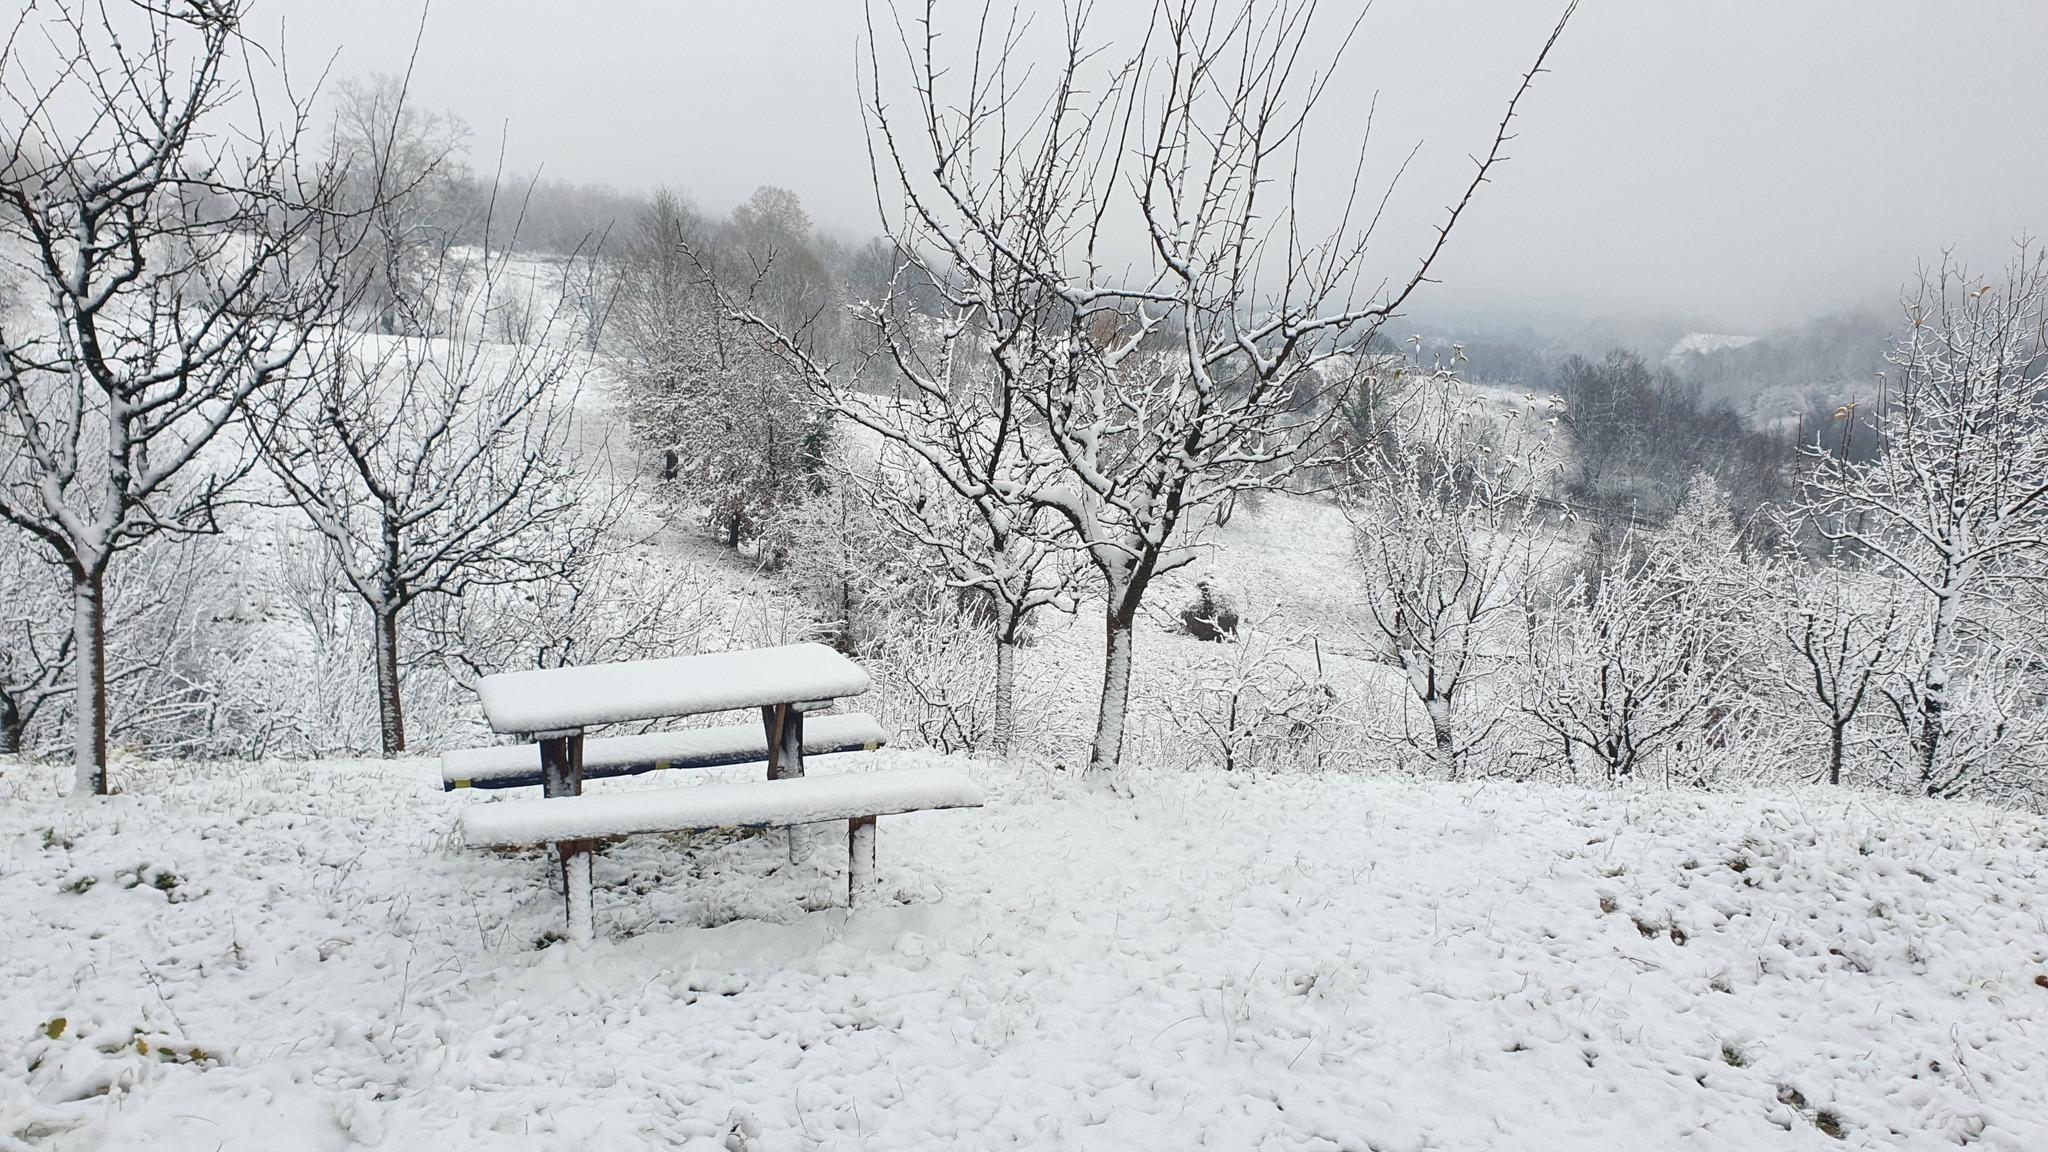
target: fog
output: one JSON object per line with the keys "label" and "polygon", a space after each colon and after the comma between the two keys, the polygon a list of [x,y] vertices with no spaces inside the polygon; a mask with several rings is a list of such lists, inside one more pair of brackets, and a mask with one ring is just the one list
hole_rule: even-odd
{"label": "fog", "polygon": [[[2048,152],[2035,146],[2035,119],[2048,104],[2048,71],[2039,67],[2048,6],[2018,1],[1949,6],[1899,2],[1658,4],[1606,1],[1582,7],[1524,109],[1511,157],[1457,233],[1422,309],[1431,314],[1550,324],[1597,316],[1678,316],[1713,331],[1755,331],[1894,298],[1901,283],[1948,246],[1984,265],[2002,260],[2013,238],[2047,227]],[[855,76],[862,8],[849,0],[713,5],[624,0],[568,8],[535,0],[438,0],[424,18],[416,0],[263,0],[254,24],[283,26],[294,71],[302,76],[326,62],[335,76],[404,69],[419,34],[412,89],[422,103],[456,112],[474,127],[473,163],[488,171],[502,146],[505,170],[641,190],[668,184],[718,213],[770,182],[797,191],[817,224],[852,238],[878,230]],[[1457,189],[1562,5],[1509,0],[1381,0],[1366,17],[1311,130],[1320,149],[1304,159],[1303,185],[1334,198],[1349,175],[1366,109],[1378,98],[1369,173],[1384,181],[1413,145],[1421,149],[1395,195],[1383,257],[1392,272]],[[1146,9],[1126,0],[1094,22],[1102,40],[1134,45]],[[1323,18],[1334,36],[1350,18],[1333,4]]]}

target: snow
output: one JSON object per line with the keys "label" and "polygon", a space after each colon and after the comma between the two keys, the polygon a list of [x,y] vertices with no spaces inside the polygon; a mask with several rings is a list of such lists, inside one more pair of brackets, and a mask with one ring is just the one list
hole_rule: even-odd
{"label": "snow", "polygon": [[[684,766],[721,765],[762,758],[767,754],[765,730],[758,722],[710,728],[693,728],[584,740],[583,761],[586,771],[620,766],[682,762]],[[533,743],[447,751],[440,759],[443,783],[489,787],[511,778],[538,782],[540,767],[539,748]],[[873,717],[864,713],[824,715],[813,713],[805,715],[803,749],[809,755],[876,747],[886,742],[886,733]]]}
{"label": "snow", "polygon": [[[639,837],[595,858],[596,943],[578,960],[541,940],[561,924],[558,868],[545,851],[478,852],[451,835],[459,812],[495,806],[475,792],[440,793],[431,760],[400,762],[117,767],[124,795],[86,805],[59,799],[61,768],[0,765],[0,1148],[60,1152],[141,1146],[160,1152],[409,1147],[449,1150],[887,1148],[1656,1149],[2048,1149],[2048,822],[2028,814],[1815,788],[1775,794],[1445,785],[1334,774],[1250,779],[1201,770],[1133,774],[1127,802],[1029,766],[972,764],[989,806],[884,823],[877,901],[849,913],[840,852],[792,866],[780,833]],[[960,761],[887,750],[863,758],[916,768]]]}
{"label": "snow", "polygon": [[870,679],[859,666],[823,644],[805,643],[777,647],[557,669],[535,669],[488,676],[479,681],[479,695],[490,726],[501,733],[537,733],[793,702],[833,699],[865,693]]}
{"label": "snow", "polygon": [[982,806],[984,794],[967,776],[952,768],[926,767],[888,771],[817,775],[770,781],[706,784],[569,797],[508,799],[464,809],[459,818],[465,841],[473,845],[499,847],[657,832],[750,826],[783,826],[929,810]]}

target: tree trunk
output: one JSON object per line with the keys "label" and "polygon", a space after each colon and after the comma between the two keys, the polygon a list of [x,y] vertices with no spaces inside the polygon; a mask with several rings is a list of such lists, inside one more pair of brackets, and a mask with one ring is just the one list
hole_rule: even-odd
{"label": "tree trunk", "polygon": [[376,608],[375,645],[376,681],[383,755],[390,757],[403,753],[406,747],[398,661],[398,611],[393,608]]}
{"label": "tree trunk", "polygon": [[1456,780],[1459,775],[1455,744],[1451,701],[1448,697],[1436,696],[1426,699],[1423,703],[1431,724],[1435,757],[1446,772],[1449,779]]}
{"label": "tree trunk", "polygon": [[108,788],[107,761],[108,725],[105,648],[104,577],[100,571],[87,575],[73,574],[75,675],[74,736],[75,796],[106,795]]}
{"label": "tree trunk", "polygon": [[996,637],[996,655],[994,697],[994,712],[991,735],[991,744],[998,755],[1007,756],[1011,749],[1014,727],[1014,694],[1016,637],[1011,629],[998,629]]}
{"label": "tree trunk", "polygon": [[1844,755],[1845,733],[1846,721],[1831,724],[1828,780],[1831,785],[1839,785],[1841,781],[1841,772]]}
{"label": "tree trunk", "polygon": [[1107,607],[1104,673],[1096,729],[1087,770],[1091,773],[1115,771],[1120,759],[1128,702],[1134,641],[1135,608],[1138,601],[1136,589],[1126,589],[1120,597],[1113,592]]}
{"label": "tree trunk", "polygon": [[12,755],[20,752],[24,737],[24,725],[16,700],[4,693],[0,693],[0,755]]}
{"label": "tree trunk", "polygon": [[1936,604],[1922,684],[1922,722],[1915,749],[1919,760],[1923,788],[1932,793],[1944,733],[1945,715],[1948,700],[1949,650],[1955,625],[1959,598],[1949,585],[1936,594]]}

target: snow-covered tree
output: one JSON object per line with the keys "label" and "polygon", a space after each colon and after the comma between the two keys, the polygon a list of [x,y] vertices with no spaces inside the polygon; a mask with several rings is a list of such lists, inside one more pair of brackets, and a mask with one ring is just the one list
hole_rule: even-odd
{"label": "snow-covered tree", "polygon": [[2022,247],[1999,280],[1983,278],[1946,258],[1906,304],[1907,329],[1892,351],[1877,452],[1873,458],[1849,459],[1816,452],[1805,478],[1804,517],[1827,539],[1857,555],[1871,555],[1922,591],[1927,607],[1911,704],[1916,730],[1912,742],[1923,787],[1933,788],[1948,773],[1942,761],[1958,674],[1969,656],[1962,649],[1970,603],[2016,581],[2048,578],[2048,277],[2048,255]]}
{"label": "snow-covered tree", "polygon": [[1410,410],[1393,431],[1373,430],[1364,443],[1359,477],[1347,506],[1354,528],[1354,550],[1367,576],[1369,614],[1376,640],[1392,653],[1431,726],[1429,750],[1441,770],[1456,779],[1473,748],[1487,740],[1505,713],[1465,721],[1459,705],[1504,662],[1516,659],[1510,624],[1523,606],[1522,590],[1547,555],[1552,526],[1542,523],[1537,497],[1550,458],[1550,414],[1532,400],[1508,412],[1496,425],[1454,375],[1441,371],[1418,373],[1419,383],[1400,402]]}
{"label": "snow-covered tree", "polygon": [[63,570],[34,553],[32,541],[11,531],[0,532],[0,756],[24,751],[30,729],[49,706],[65,693],[72,675],[71,656],[75,635],[66,618],[68,594]]}
{"label": "snow-covered tree", "polygon": [[1742,668],[1754,651],[1739,642],[1747,625],[1736,619],[1745,590],[1732,560],[1733,526],[1728,522],[1724,494],[1695,476],[1694,492],[1682,505],[1671,529],[1647,539],[1626,537],[1619,548],[1598,552],[1595,570],[1578,573],[1557,603],[1524,602],[1529,628],[1527,714],[1562,747],[1566,768],[1576,778],[1580,761],[1590,761],[1610,783],[1633,778],[1652,765],[1674,766],[1685,752],[1699,754],[1726,741],[1741,728],[1735,715],[1743,695]]}
{"label": "snow-covered tree", "polygon": [[[633,393],[632,415],[635,437],[677,497],[702,510],[712,533],[733,549],[761,535],[778,515],[798,501],[814,481],[829,431],[825,418],[796,371],[754,331],[723,314],[708,280],[715,263],[703,225],[680,199],[664,191],[642,212],[621,262],[627,281],[619,306],[620,331],[625,347],[624,376]],[[770,277],[772,255],[763,255],[764,267],[746,274],[752,289],[772,296],[783,283]],[[773,314],[782,317],[787,300],[777,296]]]}
{"label": "snow-covered tree", "polygon": [[471,214],[469,173],[462,159],[470,131],[458,116],[421,107],[409,90],[410,77],[378,73],[361,79],[345,78],[336,85],[329,135],[341,178],[338,207],[349,213],[356,228],[347,250],[347,267],[358,288],[354,306],[384,334],[420,334],[408,326],[431,318],[412,303],[439,287],[428,280],[450,270],[439,258]]}
{"label": "snow-covered tree", "polygon": [[1242,622],[1237,636],[1220,647],[1220,660],[1199,669],[1172,690],[1165,707],[1176,731],[1193,738],[1203,751],[1214,754],[1224,771],[1317,763],[1326,739],[1337,720],[1337,697],[1323,674],[1315,633],[1304,629],[1286,630],[1273,618]]}
{"label": "snow-covered tree", "polygon": [[1059,543],[1060,528],[1042,508],[1013,508],[990,494],[975,500],[966,499],[940,481],[923,463],[893,444],[884,451],[877,474],[858,490],[873,500],[899,538],[912,543],[916,557],[952,595],[969,619],[982,619],[993,643],[994,682],[988,746],[1001,755],[1009,753],[1015,732],[1016,658],[1037,614],[1043,609],[1072,610],[1079,575],[1074,554]]}
{"label": "snow-covered tree", "polygon": [[[1283,485],[1299,467],[1319,461],[1349,357],[1424,282],[1450,230],[1500,157],[1515,107],[1542,62],[1522,81],[1490,149],[1416,265],[1375,292],[1362,292],[1370,226],[1349,224],[1316,239],[1274,185],[1287,183],[1286,158],[1311,145],[1302,128],[1323,87],[1296,66],[1324,34],[1307,5],[1162,3],[1141,49],[1108,65],[1078,8],[1061,25],[1063,54],[1039,81],[1013,62],[1025,53],[1023,32],[988,30],[969,60],[945,60],[934,3],[912,25],[869,36],[871,150],[892,206],[883,227],[903,259],[892,298],[927,294],[943,302],[937,319],[886,303],[859,310],[897,378],[887,395],[854,395],[816,359],[807,362],[840,411],[918,457],[962,498],[1044,510],[1061,520],[1103,588],[1103,674],[1089,769],[1113,770],[1122,752],[1138,613],[1156,579],[1191,560],[1190,531],[1236,493]],[[891,102],[883,77],[885,44],[898,44],[912,97],[907,114]],[[1111,254],[1111,232],[1129,223],[1145,243],[1133,262]],[[949,366],[969,359],[986,370],[956,375]],[[805,353],[797,334],[781,333],[786,351]],[[752,322],[774,327],[773,318],[742,309]]]}
{"label": "snow-covered tree", "polygon": [[805,330],[815,344],[833,347],[843,318],[838,309],[838,284],[821,250],[822,238],[813,233],[811,222],[795,192],[765,184],[733,210],[722,247],[732,273],[750,281],[752,305],[786,331]]}
{"label": "snow-covered tree", "polygon": [[230,124],[230,103],[251,100],[265,85],[239,73],[249,59],[240,5],[212,0],[175,0],[161,4],[47,4],[23,17],[0,48],[0,86],[11,111],[0,127],[0,256],[27,286],[21,297],[38,302],[0,322],[0,516],[31,535],[68,572],[72,599],[76,787],[82,794],[106,791],[108,713],[105,587],[119,556],[153,537],[208,532],[251,459],[246,438],[228,431],[243,422],[249,400],[278,386],[302,368],[308,338],[335,294],[336,280],[315,233],[332,225],[333,172],[302,147],[310,115],[302,104]]}
{"label": "snow-covered tree", "polygon": [[1892,674],[1903,647],[1901,632],[1908,624],[1902,617],[1898,590],[1891,579],[1847,569],[1837,561],[1800,574],[1787,582],[1778,634],[1789,657],[1784,669],[1785,688],[1801,704],[1801,713],[1825,729],[1828,750],[1825,777],[1830,784],[1841,783],[1850,728],[1867,703],[1880,698],[1883,683]]}
{"label": "snow-covered tree", "polygon": [[707,637],[718,643],[717,630],[709,619],[702,582],[672,570],[661,550],[625,537],[622,525],[600,504],[595,513],[604,520],[581,533],[590,543],[565,561],[545,580],[472,587],[461,597],[435,597],[422,605],[415,621],[423,647],[430,648],[459,684],[471,688],[484,675],[520,668],[565,667],[694,652]]}
{"label": "snow-covered tree", "polygon": [[[372,647],[384,753],[394,755],[406,747],[401,675],[401,618],[416,601],[496,585],[526,585],[558,578],[593,544],[602,526],[582,515],[588,484],[568,458],[575,393],[586,365],[580,354],[549,345],[552,312],[536,324],[542,338],[534,343],[490,344],[485,338],[509,256],[485,252],[476,270],[478,291],[401,303],[428,319],[416,328],[441,334],[427,338],[344,335],[322,351],[323,367],[309,396],[277,413],[265,460],[337,562],[338,573],[373,618]],[[507,306],[534,307],[526,298]]]}

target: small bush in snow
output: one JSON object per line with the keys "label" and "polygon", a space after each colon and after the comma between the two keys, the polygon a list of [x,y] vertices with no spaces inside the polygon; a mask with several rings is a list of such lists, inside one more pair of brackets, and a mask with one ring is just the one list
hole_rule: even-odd
{"label": "small bush in snow", "polygon": [[1239,614],[1236,598],[1219,588],[1207,577],[1197,580],[1195,596],[1179,613],[1182,631],[1198,640],[1219,642],[1238,636]]}

